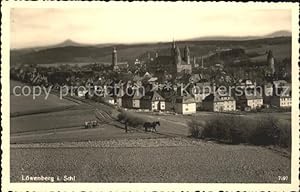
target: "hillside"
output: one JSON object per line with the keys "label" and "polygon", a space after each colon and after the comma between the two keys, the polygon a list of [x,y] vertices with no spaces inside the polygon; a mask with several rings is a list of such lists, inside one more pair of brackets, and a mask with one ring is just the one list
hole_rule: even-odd
{"label": "hillside", "polygon": [[[69,63],[90,62],[92,63],[111,62],[111,52],[113,47],[117,48],[119,61],[132,61],[136,58],[144,57],[147,52],[153,53],[156,52],[163,55],[169,54],[170,42],[165,43],[141,44],[119,44],[115,45],[107,44],[103,46],[78,45],[71,42],[68,42],[63,46],[47,48],[39,50],[33,49],[29,49],[11,50],[10,60],[11,65],[18,64],[42,64]],[[180,41],[176,43],[181,49],[186,45],[190,46],[191,55],[198,57],[202,56],[214,51],[218,48],[243,48],[248,55],[248,53],[253,57],[261,57],[267,50],[271,49],[274,53],[276,59],[290,58],[291,54],[291,37],[277,37],[271,38],[249,40],[244,40],[240,41],[234,40],[218,40],[196,41]]]}

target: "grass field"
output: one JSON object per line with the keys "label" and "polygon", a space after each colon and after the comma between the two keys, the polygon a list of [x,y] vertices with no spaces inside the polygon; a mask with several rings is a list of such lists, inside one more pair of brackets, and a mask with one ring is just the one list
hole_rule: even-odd
{"label": "grass field", "polygon": [[278,180],[278,175],[290,176],[290,172],[291,166],[289,158],[276,152],[262,147],[242,145],[226,145],[189,139],[163,138],[159,139],[125,139],[113,141],[104,141],[83,143],[61,144],[54,144],[36,147],[31,147],[31,145],[12,147],[10,151],[11,161],[11,182],[21,182],[21,175],[31,175],[38,176],[40,175],[59,176],[67,175],[76,177],[76,182],[180,182],[205,183],[226,182],[261,183],[270,182],[274,183],[283,182]]}
{"label": "grass field", "polygon": [[[45,100],[45,94],[39,96],[34,99],[32,95],[26,96],[18,96],[11,94],[10,97],[10,115],[11,113],[10,129],[11,133],[18,133],[32,131],[37,131],[55,129],[72,127],[83,126],[86,120],[95,120],[94,110],[90,106],[83,104],[79,104],[69,100],[65,99],[60,99],[57,95],[51,94]],[[10,81],[11,91],[14,86],[25,86],[25,84],[15,81]]]}
{"label": "grass field", "polygon": [[77,104],[73,102],[65,99],[61,99],[57,96],[52,94],[51,93],[47,99],[45,99],[45,95],[42,95],[34,99],[33,100],[32,95],[28,96],[17,96],[11,95],[10,98],[10,112],[11,114],[25,112],[29,112],[42,111],[48,109],[52,109],[64,107],[73,106]]}
{"label": "grass field", "polygon": [[276,45],[276,44],[274,45],[264,45],[260,47],[251,49],[246,49],[246,52],[250,52],[252,53],[254,52],[260,54],[265,54],[260,56],[254,57],[251,58],[252,61],[266,61],[267,58],[266,51],[271,50],[272,50],[274,57],[278,60],[282,60],[286,58],[290,58],[291,56],[291,44],[282,44]]}
{"label": "grass field", "polygon": [[84,121],[89,120],[93,120],[95,119],[94,110],[90,109],[86,109],[84,110],[68,110],[56,112],[41,114],[31,115],[27,116],[23,116],[12,118],[11,119],[11,133],[25,132],[32,131],[55,129],[80,126],[84,127]]}
{"label": "grass field", "polygon": [[[10,83],[10,114],[21,113],[38,113],[39,111],[52,110],[56,108],[60,108],[77,105],[73,102],[65,99],[60,99],[58,96],[51,94],[46,98],[46,94],[42,94],[33,98],[33,95],[31,94],[27,96],[21,94],[20,90],[21,89],[16,89],[17,91],[15,95],[13,92],[13,88],[16,86],[22,86],[20,87],[26,86],[26,85],[20,82],[15,81],[11,80]],[[32,90],[32,86],[29,86],[31,89]],[[19,96],[20,93],[21,95]]]}

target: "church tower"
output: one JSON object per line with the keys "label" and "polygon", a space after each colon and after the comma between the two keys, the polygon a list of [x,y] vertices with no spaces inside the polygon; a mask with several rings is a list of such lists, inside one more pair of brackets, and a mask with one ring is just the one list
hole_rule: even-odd
{"label": "church tower", "polygon": [[268,51],[267,60],[268,66],[269,66],[271,70],[271,74],[274,75],[275,73],[275,63],[272,51],[270,50]]}
{"label": "church tower", "polygon": [[112,52],[112,68],[114,69],[117,65],[117,51],[115,47],[114,48]]}
{"label": "church tower", "polygon": [[179,47],[176,47],[175,52],[174,58],[175,60],[175,64],[177,65],[181,65],[181,60],[182,60],[180,51]]}
{"label": "church tower", "polygon": [[190,51],[188,47],[189,46],[185,46],[184,51],[184,57],[183,58],[185,62],[189,65],[190,65]]}
{"label": "church tower", "polygon": [[171,46],[171,56],[174,57],[176,52],[176,45],[174,39]]}

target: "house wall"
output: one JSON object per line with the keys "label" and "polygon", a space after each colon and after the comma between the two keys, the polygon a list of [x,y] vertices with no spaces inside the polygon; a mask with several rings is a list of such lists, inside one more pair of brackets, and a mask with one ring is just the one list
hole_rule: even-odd
{"label": "house wall", "polygon": [[176,103],[175,108],[175,112],[181,114],[191,114],[196,113],[196,104],[195,102],[193,103]]}
{"label": "house wall", "polygon": [[271,105],[279,107],[290,107],[292,106],[292,102],[291,97],[281,97],[276,96],[272,97],[271,101]]}
{"label": "house wall", "polygon": [[263,99],[252,99],[250,100],[251,99],[247,100],[247,105],[252,109],[256,109],[257,107],[261,107],[263,104]]}
{"label": "house wall", "polygon": [[152,112],[154,110],[159,110],[159,101],[152,101],[151,104],[151,108]]}
{"label": "house wall", "polygon": [[220,112],[225,111],[224,106],[224,105],[223,101],[219,102],[214,102],[213,105],[213,111],[216,112]]}
{"label": "house wall", "polygon": [[122,101],[122,107],[127,108],[132,108],[133,105],[132,100],[131,98],[124,98],[123,96]]}
{"label": "house wall", "polygon": [[144,109],[145,108],[153,111],[156,110],[165,110],[166,105],[165,101],[152,101],[144,102],[143,100],[143,105],[141,101],[141,107],[142,105]]}
{"label": "house wall", "polygon": [[291,107],[292,105],[292,101],[291,97],[283,97],[281,98],[280,99],[280,107]]}
{"label": "house wall", "polygon": [[114,99],[109,99],[105,101],[108,103],[114,105],[115,104]]}
{"label": "house wall", "polygon": [[116,104],[121,107],[122,105],[122,98],[118,97],[116,99]]}
{"label": "house wall", "polygon": [[146,100],[142,99],[140,102],[140,108],[143,109],[147,109],[151,110],[151,101],[150,100]]}
{"label": "house wall", "polygon": [[140,108],[140,100],[138,99],[133,99],[132,102],[132,107],[135,108]]}
{"label": "house wall", "polygon": [[168,111],[174,111],[175,105],[173,102],[169,101],[165,101],[165,110]]}
{"label": "house wall", "polygon": [[224,101],[214,102],[213,107],[213,111],[217,112],[230,111],[235,111],[236,109],[236,101],[234,100],[228,100]]}
{"label": "house wall", "polygon": [[160,101],[159,106],[160,104],[159,108],[160,106],[160,110],[165,110],[165,105],[166,107],[165,101]]}

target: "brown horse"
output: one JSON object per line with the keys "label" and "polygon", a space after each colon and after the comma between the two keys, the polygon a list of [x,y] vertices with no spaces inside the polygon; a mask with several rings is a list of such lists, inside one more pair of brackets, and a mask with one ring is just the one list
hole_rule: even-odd
{"label": "brown horse", "polygon": [[160,126],[160,122],[158,121],[154,121],[156,122],[145,122],[143,126],[145,128],[145,132],[147,132],[150,127],[150,131],[152,132],[156,131],[154,132],[157,132],[156,127],[157,125]]}

